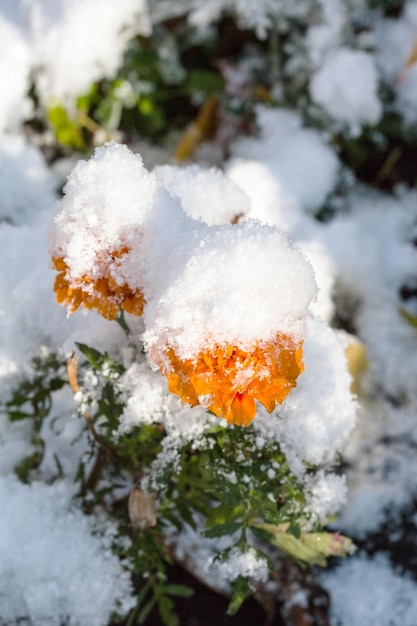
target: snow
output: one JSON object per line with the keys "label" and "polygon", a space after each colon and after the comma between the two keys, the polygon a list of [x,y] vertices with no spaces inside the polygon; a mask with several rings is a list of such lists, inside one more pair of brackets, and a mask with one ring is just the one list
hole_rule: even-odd
{"label": "snow", "polygon": [[202,29],[206,28],[213,22],[219,19],[223,13],[234,13],[237,17],[239,25],[243,28],[247,28],[254,29],[257,35],[261,39],[266,39],[269,31],[275,27],[277,18],[287,17],[304,17],[308,12],[308,3],[303,1],[298,3],[296,7],[290,0],[213,0],[209,3],[205,3],[200,0],[197,0],[192,3],[193,9],[189,15],[189,20],[190,24],[198,29]]}
{"label": "snow", "polygon": [[313,211],[323,204],[335,184],[339,165],[337,157],[331,147],[324,141],[319,132],[313,129],[303,127],[301,118],[297,113],[283,109],[269,109],[260,105],[257,110],[257,120],[260,130],[260,138],[240,138],[233,145],[233,155],[237,157],[250,158],[264,164],[276,179],[282,191],[280,195],[286,196],[299,203],[302,208],[308,211]]}
{"label": "snow", "polygon": [[381,19],[375,26],[375,37],[377,52],[377,61],[383,80],[395,90],[394,108],[399,112],[407,125],[413,124],[416,120],[417,84],[417,71],[415,63],[407,70],[406,65],[416,40],[417,14],[417,4],[414,0],[406,3],[402,14],[396,19]]}
{"label": "snow", "polygon": [[0,221],[7,221],[13,224],[21,225],[33,221],[38,212],[45,208],[52,206],[56,198],[55,189],[58,185],[56,179],[49,169],[41,152],[34,146],[25,141],[22,136],[8,134],[0,137],[0,183],[2,190],[0,201]]}
{"label": "snow", "polygon": [[333,473],[327,474],[323,471],[319,471],[316,476],[312,477],[307,487],[308,497],[308,502],[307,507],[313,517],[314,521],[318,520],[325,524],[330,517],[336,514],[347,501],[347,495],[346,481],[344,476],[339,476]]}
{"label": "snow", "polygon": [[331,615],[332,623],[342,626],[395,626],[414,626],[417,607],[416,602],[416,583],[408,576],[394,569],[386,556],[381,554],[373,558],[362,555],[351,558],[339,566],[336,570],[321,575],[320,580],[331,595]]}
{"label": "snow", "polygon": [[[17,375],[31,371],[31,359],[38,355],[43,347],[68,354],[74,347],[75,341],[89,343],[94,338],[98,350],[105,345],[109,351],[120,341],[121,330],[100,317],[93,314],[87,318],[76,314],[68,321],[64,309],[56,305],[53,289],[54,275],[50,268],[50,258],[48,252],[48,233],[51,217],[51,211],[40,213],[37,220],[30,226],[13,227],[7,224],[0,224],[0,265],[8,270],[0,275],[0,323],[2,342],[0,357],[0,386],[2,393],[8,395]],[[44,198],[47,204],[49,194]]]}
{"label": "snow", "polygon": [[324,61],[320,68],[313,76],[310,87],[313,100],[322,107],[332,118],[348,125],[352,133],[359,132],[361,124],[376,124],[381,117],[382,107],[377,93],[378,83],[378,76],[374,61],[371,55],[367,53],[346,48],[339,48],[331,53]]}
{"label": "snow", "polygon": [[343,343],[334,332],[318,319],[310,317],[307,323],[307,330],[304,343],[304,359],[305,369],[298,379],[297,386],[276,411],[276,416],[270,416],[264,413],[254,423],[254,429],[266,438],[277,438],[285,451],[292,470],[298,475],[303,466],[301,462],[320,464],[330,460],[345,446],[355,422],[356,408],[352,401],[349,388],[350,377],[347,371]]}
{"label": "snow", "polygon": [[[261,405],[252,426],[257,449],[278,443],[290,467],[305,487],[310,525],[336,517],[335,527],[365,544],[369,536],[383,532],[414,504],[417,490],[416,429],[417,332],[405,315],[416,315],[416,192],[398,187],[391,194],[371,191],[343,172],[352,185],[329,224],[314,219],[340,190],[342,168],[332,132],[360,133],[365,125],[375,126],[387,112],[398,114],[404,127],[417,121],[417,65],[405,69],[417,32],[417,1],[407,1],[399,17],[383,17],[381,11],[365,11],[367,31],[357,35],[353,23],[365,8],[361,0],[309,2],[230,0],[184,2],[192,26],[205,29],[226,12],[237,14],[241,26],[253,28],[264,38],[273,24],[288,35],[288,18],[295,15],[307,25],[296,64],[304,65],[312,101],[256,107],[257,136],[235,138],[223,170],[195,165],[159,165],[149,172],[140,155],[118,143],[107,143],[86,160],[62,159],[51,166],[21,125],[33,115],[33,103],[27,96],[32,82],[44,108],[58,99],[71,109],[77,95],[87,92],[92,81],[115,75],[131,35],[150,32],[150,19],[145,1],[4,0],[0,7],[0,262],[0,387],[3,402],[23,379],[34,375],[33,357],[57,354],[63,363],[78,341],[121,358],[126,371],[115,383],[125,404],[114,438],[127,435],[140,425],[158,423],[165,432],[162,449],[142,479],[142,486],[164,491],[163,469],[178,462],[180,449],[187,444],[197,451],[207,444],[207,429],[229,426],[200,407],[188,407],[170,393],[156,366],[168,346],[184,359],[192,359],[212,345],[251,347],[285,333],[303,343],[304,370],[290,394],[270,415]],[[0,501],[2,512],[0,539],[0,623],[8,625],[24,619],[35,626],[107,624],[116,609],[124,615],[132,604],[130,578],[111,549],[112,536],[102,532],[96,511],[87,518],[74,496],[78,463],[90,447],[68,386],[55,393],[52,409],[39,434],[45,443],[44,455],[29,484],[19,483],[13,469],[36,449],[30,421],[10,422],[0,414]],[[387,555],[359,553],[318,578],[331,595],[331,626],[415,626],[416,586],[411,576],[393,568]],[[78,311],[69,317],[54,298],[50,255],[66,260],[69,280],[81,285],[107,267],[116,283],[143,292],[146,302],[142,319],[128,318],[131,337],[93,311]],[[204,540],[199,531],[186,527],[179,536],[171,537],[177,557],[186,559],[202,579],[224,592],[240,574],[264,584],[267,576],[267,563],[253,550],[232,549],[224,561],[214,559],[218,550],[232,547],[232,539]],[[359,397],[352,397],[346,358],[347,335],[330,327],[348,307],[352,331],[366,349],[368,368],[355,387]],[[90,372],[81,381],[77,402],[97,401],[97,377]],[[149,147],[147,167],[167,160],[165,150]],[[393,89],[393,103],[383,105],[381,87]],[[178,4],[166,1],[159,9],[178,14]],[[265,475],[273,481],[277,467],[265,465]],[[334,466],[342,454],[345,462],[342,476]],[[62,199],[57,200],[59,187],[69,172]],[[155,20],[157,1],[148,3]],[[272,93],[281,94],[284,85],[276,84]],[[124,250],[119,264],[112,255]],[[226,478],[233,483],[238,479],[232,472]]]}
{"label": "snow", "polygon": [[217,560],[213,559],[209,560],[206,567],[209,569],[219,582],[222,581],[226,582],[235,580],[240,576],[250,577],[253,581],[266,583],[268,576],[268,564],[266,559],[259,556],[253,548],[243,551],[235,547],[230,550],[225,560]]}
{"label": "snow", "polygon": [[12,476],[1,476],[0,481],[0,500],[8,505],[2,507],[2,524],[0,536],[0,548],[2,555],[0,567],[0,596],[1,612],[0,623],[9,624],[24,620],[40,625],[59,626],[64,622],[74,626],[101,626],[108,621],[113,612],[119,610],[123,613],[133,605],[131,585],[128,573],[124,571],[118,559],[109,549],[107,539],[97,534],[92,517],[87,517],[71,503],[72,486],[60,481],[52,485],[41,483],[25,485]]}
{"label": "snow", "polygon": [[0,81],[1,88],[0,129],[13,128],[28,115],[28,106],[25,96],[30,86],[30,79],[34,78],[38,94],[44,106],[48,107],[55,102],[71,105],[73,98],[89,91],[91,83],[105,77],[111,78],[119,67],[127,42],[135,33],[150,34],[150,24],[145,0],[121,0],[116,4],[110,0],[30,0],[5,0],[0,7],[0,40],[1,44]]}
{"label": "snow", "polygon": [[[270,227],[248,221],[241,225],[229,226],[209,231],[193,254],[176,273],[178,277],[160,299],[149,303],[145,311],[145,322],[147,329],[144,335],[145,342],[151,352],[162,341],[172,346],[181,358],[193,358],[207,342],[243,346],[253,345],[257,341],[269,341],[279,332],[299,340],[304,334],[304,318],[309,304],[315,293],[315,285],[310,266],[300,253],[290,245],[283,234]],[[253,314],[253,301],[265,303],[262,309]]]}
{"label": "snow", "polygon": [[213,168],[207,169],[197,165],[191,165],[183,167],[165,165],[157,167],[153,170],[157,178],[168,190],[174,196],[180,199],[183,208],[188,215],[194,219],[199,219],[210,225],[232,222],[245,216],[249,210],[249,202],[245,193],[218,169]]}
{"label": "snow", "polygon": [[14,129],[31,111],[31,104],[26,95],[28,89],[30,68],[30,50],[24,38],[17,28],[0,12],[0,127],[0,131]]}

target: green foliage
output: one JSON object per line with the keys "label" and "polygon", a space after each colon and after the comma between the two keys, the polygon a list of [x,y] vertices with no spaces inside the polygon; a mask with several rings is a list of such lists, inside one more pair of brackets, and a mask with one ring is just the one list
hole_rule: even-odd
{"label": "green foliage", "polygon": [[55,354],[48,354],[45,356],[37,357],[32,360],[32,367],[33,375],[21,380],[17,387],[13,392],[11,398],[6,402],[5,407],[7,413],[11,421],[15,421],[28,418],[33,418],[36,432],[39,432],[42,421],[49,413],[52,405],[52,394],[63,387],[67,383],[64,377],[63,364]]}
{"label": "green foliage", "polygon": [[[228,547],[219,549],[214,561],[227,562],[234,550],[244,553],[251,550],[274,571],[279,553],[307,565],[324,565],[328,556],[341,556],[352,551],[351,543],[345,538],[310,527],[303,484],[290,471],[285,457],[278,445],[259,441],[252,427],[245,428],[216,426],[207,430],[196,446],[190,443],[179,445],[177,458],[166,457],[164,445],[165,431],[160,424],[141,424],[125,435],[117,432],[125,401],[119,382],[125,370],[118,359],[80,342],[77,347],[84,358],[76,372],[76,379],[78,410],[91,439],[94,461],[81,459],[77,479],[87,513],[99,505],[118,520],[120,534],[129,537],[129,543],[115,548],[131,570],[137,589],[137,607],[129,616],[127,624],[144,624],[152,612],[157,611],[164,626],[177,626],[179,622],[175,609],[176,601],[194,593],[189,587],[172,583],[168,573],[175,557],[165,539],[173,528],[179,533],[187,524],[208,539],[225,538]],[[52,353],[33,360],[33,374],[20,382],[5,407],[11,420],[30,420],[33,427],[33,451],[16,466],[16,473],[22,481],[29,481],[32,473],[42,462],[45,444],[40,434],[43,422],[51,413],[55,395],[67,384],[67,363]],[[148,476],[148,497],[156,503],[156,518],[151,517],[138,529],[129,519],[126,498],[119,499],[116,495],[128,475],[132,484]],[[229,615],[236,613],[253,587],[250,577],[239,574],[232,583]],[[61,462],[56,457],[58,476],[63,474]]]}
{"label": "green foliage", "polygon": [[30,421],[32,429],[31,441],[32,449],[30,453],[19,462],[15,469],[15,473],[21,481],[26,483],[30,481],[31,473],[39,467],[44,456],[45,443],[40,434],[43,422],[49,415],[53,404],[53,394],[61,389],[66,385],[64,363],[54,353],[49,353],[33,358],[31,366],[32,374],[20,380],[10,398],[1,408],[12,422],[24,420]]}
{"label": "green foliage", "polygon": [[[200,531],[207,539],[228,538],[228,547],[219,551],[215,560],[226,561],[234,548],[242,552],[252,550],[274,570],[274,547],[301,562],[323,564],[326,555],[347,552],[348,546],[344,539],[339,544],[331,541],[333,535],[306,532],[304,528],[308,517],[305,507],[304,487],[290,471],[285,458],[278,445],[267,445],[258,441],[252,428],[212,427],[206,433],[196,449],[190,442],[179,447],[177,460],[165,459],[164,430],[159,424],[141,424],[127,434],[117,433],[120,417],[124,409],[124,398],[118,385],[125,369],[117,359],[79,342],[77,346],[84,359],[77,370],[79,412],[90,434],[96,457],[93,465],[82,460],[77,478],[87,512],[100,504],[120,521],[121,533],[129,536],[132,542],[119,554],[128,561],[138,587],[138,604],[126,623],[143,625],[152,611],[158,611],[163,624],[173,626],[179,623],[175,613],[175,599],[189,596],[193,590],[170,582],[167,572],[173,561],[173,555],[165,541],[167,529],[175,527],[179,533],[186,524]],[[7,405],[11,419],[31,419],[36,426],[34,432],[38,438],[38,447],[15,469],[22,480],[28,480],[31,472],[41,461],[44,444],[38,434],[42,421],[50,412],[53,402],[53,394],[66,384],[65,363],[50,355],[34,361],[34,375],[20,384]],[[127,516],[126,499],[119,502],[113,496],[126,479],[128,474],[134,482],[149,474],[149,489],[157,504],[156,520],[138,531],[131,525]],[[235,613],[251,590],[251,579],[240,574],[232,584],[229,614]]]}
{"label": "green foliage", "polygon": [[47,118],[54,132],[57,142],[65,146],[80,150],[85,148],[85,143],[82,132],[82,124],[77,118],[71,119],[67,111],[60,104],[56,104],[47,109]]}
{"label": "green foliage", "polygon": [[247,578],[240,576],[233,582],[232,589],[231,599],[227,611],[228,615],[232,615],[236,614],[239,609],[248,595],[250,590],[249,586],[249,582]]}
{"label": "green foliage", "polygon": [[286,524],[279,525],[265,524],[259,524],[258,528],[266,531],[272,544],[282,550],[295,560],[301,564],[318,565],[325,567],[327,563],[327,557],[334,556],[342,557],[347,555],[353,553],[355,549],[351,540],[337,533],[319,532],[302,532],[300,527],[297,534],[292,533],[289,526]]}

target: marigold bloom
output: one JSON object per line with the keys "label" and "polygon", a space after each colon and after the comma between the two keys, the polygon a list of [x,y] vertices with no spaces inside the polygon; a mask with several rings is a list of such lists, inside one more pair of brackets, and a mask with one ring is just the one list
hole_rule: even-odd
{"label": "marigold bloom", "polygon": [[215,415],[239,426],[249,426],[256,414],[256,399],[271,413],[278,402],[282,403],[296,383],[298,377],[303,370],[302,353],[302,344],[283,334],[277,334],[272,341],[262,342],[246,350],[233,345],[223,346],[216,345],[201,352],[193,359],[180,359],[171,347],[167,349],[164,360],[155,354],[151,355],[167,379],[169,390],[180,397],[183,401],[193,406],[200,404]]}
{"label": "marigold bloom", "polygon": [[67,307],[71,313],[76,311],[81,304],[87,309],[97,309],[104,318],[111,320],[115,318],[121,308],[133,315],[142,316],[145,300],[141,290],[133,291],[126,282],[119,284],[109,268],[117,269],[120,265],[120,259],[129,252],[129,248],[124,247],[120,250],[106,253],[104,258],[98,260],[97,265],[99,272],[98,276],[94,278],[84,275],[77,279],[71,279],[68,266],[63,257],[53,257],[54,268],[58,271],[54,286],[57,301]]}

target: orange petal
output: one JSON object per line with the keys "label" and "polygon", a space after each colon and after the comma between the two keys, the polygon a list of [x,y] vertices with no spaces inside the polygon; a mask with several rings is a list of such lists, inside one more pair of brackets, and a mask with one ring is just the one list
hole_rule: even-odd
{"label": "orange petal", "polygon": [[248,426],[254,418],[256,413],[256,405],[255,400],[246,394],[236,393],[235,397],[232,402],[227,411],[226,416],[227,421],[230,423],[232,422],[238,426]]}

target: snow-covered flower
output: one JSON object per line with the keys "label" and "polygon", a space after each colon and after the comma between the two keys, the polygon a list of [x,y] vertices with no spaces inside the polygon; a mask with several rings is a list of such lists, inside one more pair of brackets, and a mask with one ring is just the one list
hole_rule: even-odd
{"label": "snow-covered flower", "polygon": [[169,390],[181,397],[183,401],[193,405],[200,404],[219,417],[223,417],[230,423],[246,426],[250,424],[256,413],[256,400],[262,403],[269,412],[273,411],[277,403],[281,403],[296,384],[296,380],[303,369],[302,356],[302,346],[285,335],[278,335],[271,341],[261,342],[246,350],[230,344],[222,346],[214,345],[200,352],[195,359],[179,359],[171,347],[168,351],[169,368],[161,363],[161,370],[167,377]]}
{"label": "snow-covered flower", "polygon": [[64,189],[65,194],[51,234],[51,254],[55,268],[58,272],[54,287],[58,302],[66,306],[72,313],[82,305],[87,309],[97,309],[106,319],[114,319],[121,308],[134,315],[142,315],[144,303],[141,267],[141,244],[143,237],[143,224],[147,213],[153,205],[158,194],[158,184],[154,176],[146,170],[140,157],[130,152],[125,146],[110,142],[105,147],[97,149],[92,159],[79,162],[72,172]]}
{"label": "snow-covered flower", "polygon": [[121,258],[130,252],[128,247],[124,246],[119,250],[105,251],[98,256],[96,267],[97,271],[94,277],[86,275],[72,279],[70,269],[63,257],[53,258],[55,269],[59,272],[54,283],[54,289],[57,301],[67,307],[72,314],[82,305],[87,309],[97,309],[105,319],[114,319],[121,308],[133,315],[142,316],[144,304],[144,297],[141,289],[132,290],[128,283],[118,277],[117,272],[121,265]]}

